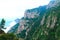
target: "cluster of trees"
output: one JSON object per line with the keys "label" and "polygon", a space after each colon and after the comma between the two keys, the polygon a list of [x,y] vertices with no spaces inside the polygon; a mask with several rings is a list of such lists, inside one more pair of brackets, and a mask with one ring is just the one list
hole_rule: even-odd
{"label": "cluster of trees", "polygon": [[3,18],[0,24],[0,40],[18,40],[18,39],[15,34],[11,33],[9,34],[4,32],[2,29],[7,29],[3,27],[5,26],[5,20]]}

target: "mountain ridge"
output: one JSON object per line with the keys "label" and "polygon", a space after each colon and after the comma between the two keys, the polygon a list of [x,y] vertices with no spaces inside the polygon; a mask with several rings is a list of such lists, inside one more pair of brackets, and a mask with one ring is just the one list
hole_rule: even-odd
{"label": "mountain ridge", "polygon": [[[43,12],[43,9],[42,12],[38,10],[38,13],[37,14],[39,14],[39,16],[38,17],[28,18],[24,20],[29,20],[29,25],[26,26],[24,27],[27,27],[27,29],[25,29],[19,33],[18,35],[20,35],[19,38],[23,38],[24,40],[60,40],[60,35],[59,35],[60,32],[59,31],[60,31],[60,21],[59,20],[60,20],[60,16],[59,15],[60,15],[60,5],[58,4],[59,2],[57,2],[57,4],[55,6],[56,0],[54,1],[54,4],[52,4],[53,2],[51,3],[51,5],[49,6],[48,4],[47,6],[49,6],[49,8],[48,9],[45,9],[43,8],[45,10],[45,12]],[[53,7],[52,5],[54,5]],[[59,5],[58,7],[57,5]],[[50,6],[52,6],[51,8]],[[28,24],[27,22],[26,24]],[[29,10],[28,11],[30,12]],[[47,7],[46,8],[47,8]],[[38,8],[39,9],[39,8]],[[41,8],[42,9],[42,8]],[[33,10],[34,11],[34,10]],[[28,13],[28,12],[27,12]],[[31,13],[32,13],[32,12]],[[42,14],[43,13],[43,14]],[[41,14],[42,14],[42,15]],[[28,16],[27,16],[28,17]],[[28,26],[28,27],[27,26]]]}

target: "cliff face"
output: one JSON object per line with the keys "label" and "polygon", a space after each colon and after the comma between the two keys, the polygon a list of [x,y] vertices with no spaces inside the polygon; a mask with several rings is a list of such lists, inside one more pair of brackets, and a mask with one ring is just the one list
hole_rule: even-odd
{"label": "cliff face", "polygon": [[50,1],[51,2],[47,5],[47,9],[53,7],[59,6],[60,4],[60,0],[54,0]]}
{"label": "cliff face", "polygon": [[39,16],[40,14],[41,16],[40,12],[41,14],[41,11],[43,16],[43,12],[45,12],[46,8],[46,6],[40,6],[40,7],[32,9],[26,10],[26,12],[24,14],[24,18],[34,18]]}
{"label": "cliff face", "polygon": [[[50,6],[48,5],[47,6],[42,6],[40,7],[28,10],[25,12],[25,15],[24,17],[23,20],[25,20],[24,29],[20,33],[18,33],[18,35],[21,35],[17,37],[23,38],[24,40],[60,40],[60,5],[58,3],[60,2],[56,0],[54,1],[54,4],[52,4],[53,2],[51,4]],[[54,7],[50,7],[51,5],[54,5]],[[46,9],[47,8],[47,6],[49,6],[50,8]],[[59,5],[59,6],[56,6],[56,5]],[[27,20],[29,21],[27,22]],[[55,3],[57,3],[55,4]],[[35,15],[35,14],[37,14]],[[36,15],[38,15],[36,16]],[[34,14],[34,15],[33,14]],[[33,16],[33,17],[32,17]],[[21,25],[21,24],[20,25]]]}
{"label": "cliff face", "polygon": [[[38,17],[41,16],[41,18],[43,14],[44,15],[45,10],[46,12],[46,6],[40,6],[40,7],[32,9],[26,10],[24,14],[24,16],[20,21],[20,25],[19,25],[17,33],[19,33],[23,30],[28,29],[29,25],[33,23],[35,19],[36,21]],[[41,12],[42,12],[42,13],[41,14]]]}
{"label": "cliff face", "polygon": [[59,33],[60,29],[60,15],[59,17],[60,13],[60,6],[57,6],[59,7],[49,9],[48,8],[42,18],[40,17],[35,21],[33,25],[31,25],[29,29],[30,29],[27,33],[27,35],[25,37],[26,40],[29,40],[27,39],[32,40],[60,40],[60,34],[59,36],[60,31]]}

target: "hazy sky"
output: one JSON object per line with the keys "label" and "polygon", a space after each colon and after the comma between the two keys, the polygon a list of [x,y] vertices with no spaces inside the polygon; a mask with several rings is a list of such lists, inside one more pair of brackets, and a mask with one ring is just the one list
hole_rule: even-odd
{"label": "hazy sky", "polygon": [[29,9],[37,7],[41,5],[45,5],[49,3],[50,0],[0,0],[0,18],[5,18],[7,21],[8,22],[17,18],[22,18],[20,17],[24,16],[24,11],[27,9]]}
{"label": "hazy sky", "polygon": [[25,10],[28,9],[37,7],[41,5],[44,5],[49,3],[49,0],[0,0],[0,18],[8,18],[6,17],[10,18],[15,17],[21,18],[23,15]]}

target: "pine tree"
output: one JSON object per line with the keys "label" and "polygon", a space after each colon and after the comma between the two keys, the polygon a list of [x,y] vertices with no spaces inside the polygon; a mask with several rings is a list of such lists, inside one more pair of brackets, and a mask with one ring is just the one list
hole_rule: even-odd
{"label": "pine tree", "polygon": [[4,32],[2,29],[6,29],[4,28],[5,22],[5,21],[6,20],[2,19],[0,25],[0,34]]}

